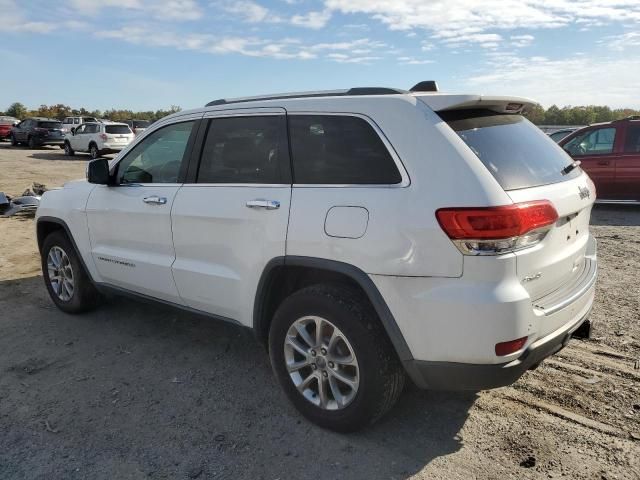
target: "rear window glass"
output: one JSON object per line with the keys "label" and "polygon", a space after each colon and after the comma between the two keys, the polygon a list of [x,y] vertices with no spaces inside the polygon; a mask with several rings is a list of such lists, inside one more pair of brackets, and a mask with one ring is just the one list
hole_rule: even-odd
{"label": "rear window glass", "polygon": [[55,129],[61,129],[62,127],[62,122],[44,121],[39,121],[38,123],[38,127],[40,128]]}
{"label": "rear window glass", "polygon": [[470,148],[492,174],[505,191],[551,184],[574,178],[582,171],[578,167],[564,176],[562,170],[572,163],[572,159],[548,136],[525,118],[519,115],[494,114],[485,110],[463,110],[459,111],[438,112],[439,114]]}
{"label": "rear window glass", "polygon": [[148,121],[139,121],[135,120],[132,122],[134,128],[148,128],[150,124],[150,122]]}
{"label": "rear window glass", "polygon": [[109,134],[130,134],[131,132],[128,126],[124,125],[109,125],[105,126],[105,132]]}
{"label": "rear window glass", "polygon": [[289,119],[289,124],[295,183],[302,184],[396,184],[402,181],[401,175],[387,148],[369,123],[359,117],[331,115],[291,115]]}

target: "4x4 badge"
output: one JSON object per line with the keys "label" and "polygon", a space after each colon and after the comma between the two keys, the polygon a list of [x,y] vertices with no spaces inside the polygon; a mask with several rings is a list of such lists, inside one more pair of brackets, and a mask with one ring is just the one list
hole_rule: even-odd
{"label": "4x4 badge", "polygon": [[590,190],[587,188],[589,187],[579,187],[578,186],[580,199],[590,198]]}

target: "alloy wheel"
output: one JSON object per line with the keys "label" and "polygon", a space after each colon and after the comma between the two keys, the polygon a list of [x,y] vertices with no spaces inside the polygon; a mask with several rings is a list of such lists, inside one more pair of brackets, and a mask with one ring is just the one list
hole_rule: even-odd
{"label": "alloy wheel", "polygon": [[344,333],[328,320],[314,316],[305,316],[294,321],[287,333],[284,343],[284,354],[287,370],[293,383],[306,400],[324,410],[340,410],[352,402],[358,391],[360,379],[358,362],[353,348]]}
{"label": "alloy wheel", "polygon": [[64,250],[58,246],[54,246],[50,250],[47,257],[47,264],[49,283],[53,291],[59,299],[66,302],[72,298],[74,293],[74,276],[72,267],[68,256]]}

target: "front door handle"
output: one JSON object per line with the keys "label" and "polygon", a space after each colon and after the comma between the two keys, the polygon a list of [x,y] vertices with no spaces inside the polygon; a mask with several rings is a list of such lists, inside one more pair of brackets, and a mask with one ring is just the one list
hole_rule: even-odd
{"label": "front door handle", "polygon": [[168,202],[166,197],[161,197],[154,195],[155,196],[151,196],[143,198],[143,201],[148,204],[160,205],[164,205]]}
{"label": "front door handle", "polygon": [[600,165],[610,165],[610,161],[608,160],[598,160],[597,164]]}
{"label": "front door handle", "polygon": [[250,208],[261,208],[265,209],[270,210],[278,209],[280,206],[280,202],[275,200],[255,199],[253,200],[247,201],[246,206]]}

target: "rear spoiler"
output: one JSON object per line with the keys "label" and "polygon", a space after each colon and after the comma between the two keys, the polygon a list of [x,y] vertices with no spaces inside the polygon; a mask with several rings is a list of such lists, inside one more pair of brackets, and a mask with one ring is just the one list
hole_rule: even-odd
{"label": "rear spoiler", "polygon": [[532,100],[522,97],[500,96],[476,95],[459,95],[437,94],[415,94],[414,96],[424,102],[434,111],[445,111],[467,109],[487,109],[498,113],[519,114],[524,113],[531,109],[537,103]]}

